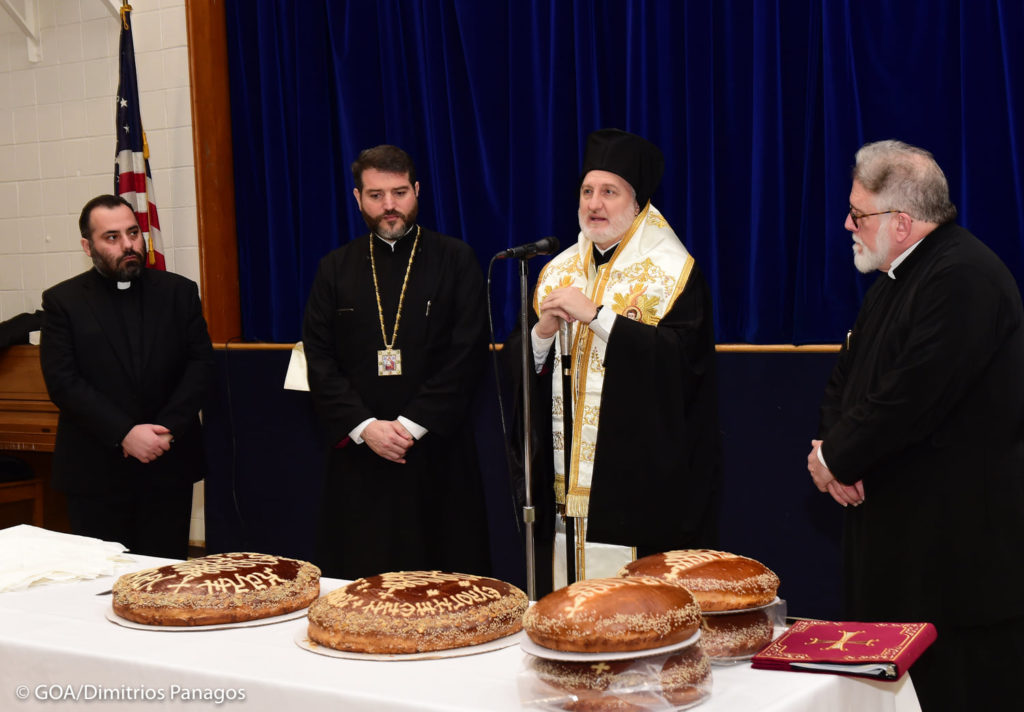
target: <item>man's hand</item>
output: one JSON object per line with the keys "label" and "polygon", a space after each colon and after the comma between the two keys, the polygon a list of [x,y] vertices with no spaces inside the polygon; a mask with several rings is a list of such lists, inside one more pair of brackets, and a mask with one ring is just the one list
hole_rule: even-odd
{"label": "man's hand", "polygon": [[828,491],[835,501],[844,506],[850,505],[857,506],[864,501],[864,496],[863,481],[859,480],[853,485],[846,485],[834,478],[828,485]]}
{"label": "man's hand", "polygon": [[570,324],[577,321],[587,324],[593,319],[597,310],[597,305],[591,300],[579,289],[575,287],[563,287],[554,290],[544,299],[540,306],[541,310],[540,320],[537,325],[537,335],[543,338],[548,338],[558,332],[560,318]]}
{"label": "man's hand", "polygon": [[172,434],[166,427],[156,424],[138,424],[132,428],[122,441],[121,445],[124,457],[133,457],[143,463],[148,463],[153,461],[171,448]]}
{"label": "man's hand", "polygon": [[396,420],[394,421],[375,420],[366,426],[361,436],[365,443],[377,454],[384,459],[401,464],[406,464],[405,456],[409,448],[416,442],[403,425]]}
{"label": "man's hand", "polygon": [[828,492],[836,502],[845,507],[849,505],[857,506],[863,502],[865,497],[862,479],[858,481],[853,485],[846,485],[836,479],[832,473],[823,465],[818,455],[823,440],[811,440],[812,448],[807,458],[807,467],[816,486],[821,492]]}

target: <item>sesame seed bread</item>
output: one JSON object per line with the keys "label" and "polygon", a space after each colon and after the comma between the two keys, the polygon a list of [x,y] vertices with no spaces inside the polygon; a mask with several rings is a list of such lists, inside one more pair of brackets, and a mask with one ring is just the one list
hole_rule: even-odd
{"label": "sesame seed bread", "polygon": [[123,575],[113,584],[112,608],[118,616],[138,623],[162,626],[194,626],[242,622],[280,615],[307,607],[319,594],[320,570],[312,564],[299,560],[258,553],[226,553],[207,556]]}
{"label": "sesame seed bread", "polygon": [[700,610],[688,590],[651,577],[591,579],[577,582],[546,595],[528,611],[523,622],[527,635],[538,645],[560,651],[577,652],[612,652],[645,650],[683,642],[697,631],[700,623]]}
{"label": "sesame seed bread", "polygon": [[388,572],[357,580],[322,597],[310,607],[308,633],[310,641],[341,651],[382,654],[427,652],[476,645],[518,632],[522,627],[522,617],[528,605],[527,596],[517,587],[496,579],[472,575],[434,571]]}
{"label": "sesame seed bread", "polygon": [[703,611],[741,610],[769,604],[776,598],[779,582],[778,576],[763,564],[753,559],[726,552],[705,549],[669,551],[641,558],[628,564],[619,572],[620,576],[651,576],[686,588],[691,592]]}
{"label": "sesame seed bread", "polygon": [[637,712],[641,710],[667,709],[666,702],[675,709],[688,707],[711,695],[711,666],[708,658],[696,644],[669,656],[657,656],[650,658],[595,662],[570,662],[533,658],[529,663],[539,679],[563,693],[563,698],[550,701],[564,709],[576,712]]}
{"label": "sesame seed bread", "polygon": [[743,658],[757,653],[771,642],[774,632],[773,622],[765,609],[704,616],[701,625],[701,644],[706,653],[713,659]]}

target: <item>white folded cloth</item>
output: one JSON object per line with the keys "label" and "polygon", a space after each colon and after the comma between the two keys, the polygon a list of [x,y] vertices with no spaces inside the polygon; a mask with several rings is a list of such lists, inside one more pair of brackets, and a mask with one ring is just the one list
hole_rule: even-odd
{"label": "white folded cloth", "polygon": [[47,583],[90,579],[115,573],[121,565],[135,561],[131,557],[124,554],[125,548],[121,543],[107,542],[93,538],[56,532],[28,525],[19,525],[0,530],[0,592],[23,590],[31,586]]}
{"label": "white folded cloth", "polygon": [[303,341],[295,344],[292,349],[283,387],[284,389],[300,391],[309,391],[307,371],[307,363],[304,351]]}

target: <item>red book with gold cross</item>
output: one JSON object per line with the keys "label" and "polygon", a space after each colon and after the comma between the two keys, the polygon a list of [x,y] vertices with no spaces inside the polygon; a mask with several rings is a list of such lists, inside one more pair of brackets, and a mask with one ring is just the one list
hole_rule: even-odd
{"label": "red book with gold cross", "polygon": [[898,680],[936,638],[936,629],[931,623],[843,622],[800,620],[752,659],[752,668],[818,672],[828,672],[887,680]]}

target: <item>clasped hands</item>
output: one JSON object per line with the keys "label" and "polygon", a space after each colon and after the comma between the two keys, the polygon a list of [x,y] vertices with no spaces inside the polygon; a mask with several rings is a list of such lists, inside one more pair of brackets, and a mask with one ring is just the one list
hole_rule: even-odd
{"label": "clasped hands", "polygon": [[361,436],[363,440],[376,454],[385,459],[400,464],[406,464],[405,456],[410,447],[414,444],[415,440],[405,427],[397,420],[387,421],[378,419],[371,422],[364,428]]}
{"label": "clasped hands", "polygon": [[149,463],[155,460],[170,449],[173,440],[173,436],[169,429],[164,426],[156,424],[138,424],[133,427],[121,442],[123,457],[133,457],[143,463]]}
{"label": "clasped hands", "polygon": [[570,324],[577,321],[587,325],[594,319],[598,306],[577,287],[562,287],[552,291],[540,304],[540,319],[536,327],[537,336],[543,338],[550,338],[558,332],[560,319]]}
{"label": "clasped hands", "polygon": [[859,479],[854,485],[846,485],[836,479],[829,469],[823,465],[818,455],[823,440],[811,440],[812,448],[807,458],[807,467],[816,486],[820,492],[828,492],[836,502],[845,507],[849,505],[857,506],[865,500],[863,481]]}

